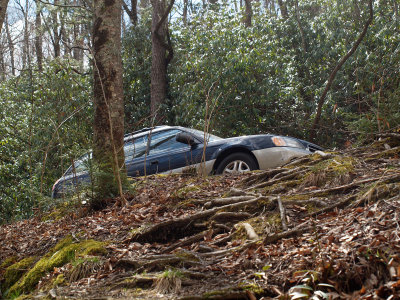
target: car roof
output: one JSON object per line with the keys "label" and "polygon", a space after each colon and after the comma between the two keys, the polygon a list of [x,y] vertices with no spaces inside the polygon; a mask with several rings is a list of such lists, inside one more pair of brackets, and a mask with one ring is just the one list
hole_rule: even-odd
{"label": "car roof", "polygon": [[158,126],[145,128],[126,134],[125,133],[124,139],[125,141],[142,136],[143,136],[149,133],[150,131],[155,132],[161,131],[167,129],[174,128],[178,128],[166,125],[161,125],[163,126]]}
{"label": "car roof", "polygon": [[[161,131],[169,129],[178,129],[182,131],[187,132],[195,136],[195,138],[199,140],[201,143],[205,140],[204,139],[203,135],[199,135],[199,130],[195,130],[195,129],[178,126],[161,125],[161,126],[150,127],[141,129],[125,135],[124,137],[124,141],[126,142],[130,140],[134,139],[147,135],[151,132],[151,133],[155,133]],[[214,137],[222,139],[222,138],[215,136]],[[211,133],[210,136],[214,136]]]}

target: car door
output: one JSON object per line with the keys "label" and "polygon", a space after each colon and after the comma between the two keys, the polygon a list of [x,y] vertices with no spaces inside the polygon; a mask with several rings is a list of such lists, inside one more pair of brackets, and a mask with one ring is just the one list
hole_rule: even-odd
{"label": "car door", "polygon": [[124,150],[125,154],[125,159],[127,174],[130,177],[142,176],[146,174],[150,171],[148,167],[148,163],[145,158],[146,158],[146,154],[148,146],[148,135],[143,135],[130,140],[125,142]]}
{"label": "car door", "polygon": [[151,139],[148,158],[150,173],[161,173],[173,170],[177,170],[192,165],[196,160],[199,150],[196,146],[192,147],[187,144],[176,141],[176,135],[182,130],[176,129],[171,129],[152,134]]}

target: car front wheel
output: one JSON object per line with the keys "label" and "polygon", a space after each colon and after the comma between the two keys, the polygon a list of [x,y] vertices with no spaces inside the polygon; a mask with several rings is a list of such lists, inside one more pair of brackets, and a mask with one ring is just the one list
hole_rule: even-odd
{"label": "car front wheel", "polygon": [[243,153],[233,153],[224,158],[218,166],[216,170],[216,174],[224,174],[237,173],[241,173],[257,169],[257,164],[253,158],[249,154]]}

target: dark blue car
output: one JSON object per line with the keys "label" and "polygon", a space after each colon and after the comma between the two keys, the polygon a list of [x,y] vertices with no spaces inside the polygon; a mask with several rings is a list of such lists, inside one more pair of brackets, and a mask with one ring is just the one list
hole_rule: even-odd
{"label": "dark blue car", "polygon": [[[153,128],[140,130],[126,136],[124,149],[126,166],[128,176],[133,177],[161,173],[170,173],[190,171],[194,170],[207,174],[239,173],[247,171],[259,169],[263,170],[280,166],[288,162],[294,158],[309,154],[317,150],[324,150],[315,144],[294,138],[268,134],[228,138],[224,139],[198,130],[175,126],[158,126]],[[81,185],[90,182],[88,167],[91,155],[90,153],[77,160],[54,185],[52,191],[52,198],[61,197],[64,193],[72,191]]]}

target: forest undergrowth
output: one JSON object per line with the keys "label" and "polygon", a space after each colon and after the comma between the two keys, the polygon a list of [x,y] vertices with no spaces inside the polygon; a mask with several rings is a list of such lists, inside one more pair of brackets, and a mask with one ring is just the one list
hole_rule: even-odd
{"label": "forest undergrowth", "polygon": [[239,175],[201,177],[188,174],[150,176],[132,181],[133,193],[126,195],[129,205],[120,208],[118,199],[109,199],[107,207],[100,211],[92,211],[84,204],[62,204],[50,213],[0,227],[0,272],[2,297],[6,299],[31,299],[35,298],[64,299],[251,299],[400,299],[400,135],[393,132],[369,145],[340,151],[318,152],[291,162],[280,168]]}

